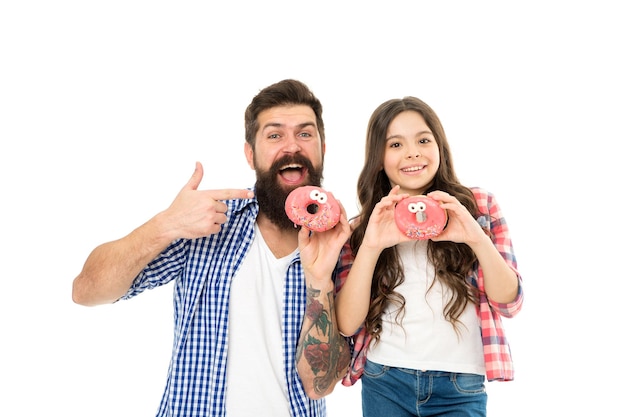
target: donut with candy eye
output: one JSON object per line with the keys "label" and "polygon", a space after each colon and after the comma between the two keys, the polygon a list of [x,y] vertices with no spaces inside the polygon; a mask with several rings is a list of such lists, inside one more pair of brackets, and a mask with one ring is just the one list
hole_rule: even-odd
{"label": "donut with candy eye", "polygon": [[427,240],[440,234],[446,226],[448,218],[446,210],[442,208],[437,201],[424,195],[418,195],[405,198],[396,205],[394,213],[394,217],[397,227],[407,236],[413,239],[420,240]]}
{"label": "donut with candy eye", "polygon": [[285,211],[290,220],[296,225],[304,226],[313,231],[321,232],[331,229],[339,222],[341,211],[339,204],[332,194],[317,186],[302,186],[293,190],[288,196],[285,203]]}

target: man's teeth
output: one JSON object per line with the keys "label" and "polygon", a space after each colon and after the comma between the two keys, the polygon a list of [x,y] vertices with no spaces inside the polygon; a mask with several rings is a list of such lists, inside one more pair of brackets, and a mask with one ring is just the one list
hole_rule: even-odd
{"label": "man's teeth", "polygon": [[290,169],[301,169],[302,167],[301,165],[297,164],[291,164],[282,167],[281,170]]}

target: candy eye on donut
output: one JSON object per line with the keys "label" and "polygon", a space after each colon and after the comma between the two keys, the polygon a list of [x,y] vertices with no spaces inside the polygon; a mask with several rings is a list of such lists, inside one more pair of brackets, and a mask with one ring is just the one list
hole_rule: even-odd
{"label": "candy eye on donut", "polygon": [[324,204],[326,203],[328,198],[327,195],[319,190],[312,190],[310,194],[310,198],[315,201],[320,202],[318,203]]}
{"label": "candy eye on donut", "polygon": [[412,203],[408,204],[407,209],[408,207],[409,212],[413,213],[424,212],[426,209],[426,204],[423,202],[414,202],[416,203]]}

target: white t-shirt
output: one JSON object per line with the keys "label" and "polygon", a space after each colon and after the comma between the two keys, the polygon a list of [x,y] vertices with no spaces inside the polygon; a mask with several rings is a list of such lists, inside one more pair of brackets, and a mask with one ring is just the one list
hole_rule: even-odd
{"label": "white t-shirt", "polygon": [[280,259],[276,259],[265,242],[257,226],[255,224],[255,237],[250,249],[232,283],[230,299],[226,402],[226,415],[236,417],[255,416],[290,417],[290,409],[286,385],[282,341],[282,314],[285,277],[289,263],[296,252]]}
{"label": "white t-shirt", "polygon": [[434,279],[434,269],[427,259],[427,241],[399,243],[398,250],[405,270],[405,281],[395,290],[404,296],[406,302],[404,315],[399,325],[396,321],[396,311],[398,307],[394,305],[388,306],[383,316],[382,332],[379,344],[371,344],[367,357],[374,362],[385,365],[420,370],[432,370],[485,375],[485,368],[479,321],[475,305],[470,303],[459,318],[461,323],[458,336],[451,324],[443,315],[443,309],[450,295],[449,290],[436,280],[433,287],[427,292]]}

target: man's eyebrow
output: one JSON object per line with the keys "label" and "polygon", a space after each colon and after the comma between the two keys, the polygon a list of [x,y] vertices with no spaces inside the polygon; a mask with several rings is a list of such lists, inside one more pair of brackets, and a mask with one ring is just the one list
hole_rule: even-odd
{"label": "man's eyebrow", "polygon": [[316,124],[313,122],[306,122],[298,125],[299,128],[312,127],[316,128]]}
{"label": "man's eyebrow", "polygon": [[[275,122],[269,122],[263,126],[262,130],[266,130],[268,128],[281,128],[285,127],[285,125],[281,123]],[[316,124],[313,122],[306,122],[296,125],[296,128],[301,129],[307,127],[316,127]]]}
{"label": "man's eyebrow", "polygon": [[275,122],[271,122],[266,124],[262,127],[262,130],[264,130],[268,128],[277,127],[282,127],[283,125],[283,124]]}

